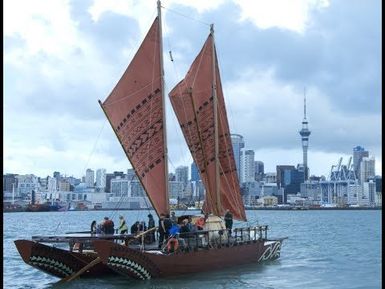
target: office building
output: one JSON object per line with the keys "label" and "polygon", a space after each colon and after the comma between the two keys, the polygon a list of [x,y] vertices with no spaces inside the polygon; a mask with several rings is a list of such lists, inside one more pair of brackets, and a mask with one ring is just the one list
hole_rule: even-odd
{"label": "office building", "polygon": [[241,164],[241,150],[244,148],[245,144],[242,136],[238,134],[231,134],[231,138],[233,149],[236,166],[237,171],[238,179],[241,180],[240,168]]}

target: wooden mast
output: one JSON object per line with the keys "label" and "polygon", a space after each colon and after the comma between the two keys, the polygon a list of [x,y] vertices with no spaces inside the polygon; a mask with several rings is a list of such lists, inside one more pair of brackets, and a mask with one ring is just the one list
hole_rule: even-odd
{"label": "wooden mast", "polygon": [[163,136],[164,150],[165,180],[165,188],[166,192],[165,193],[167,208],[167,214],[170,211],[169,206],[169,197],[168,166],[168,155],[167,140],[166,117],[165,94],[164,68],[163,57],[163,48],[162,29],[161,6],[160,0],[157,0],[157,7],[159,22],[159,40],[160,50],[159,48],[160,53],[159,57],[160,57],[161,82],[162,100],[163,122]]}
{"label": "wooden mast", "polygon": [[210,32],[212,39],[213,44],[212,47],[212,54],[213,76],[212,91],[213,97],[214,119],[214,133],[215,155],[215,173],[216,207],[216,211],[219,216],[222,212],[221,207],[220,188],[220,184],[219,161],[219,143],[218,120],[218,103],[216,81],[216,55],[215,51],[214,30],[214,24],[210,24]]}

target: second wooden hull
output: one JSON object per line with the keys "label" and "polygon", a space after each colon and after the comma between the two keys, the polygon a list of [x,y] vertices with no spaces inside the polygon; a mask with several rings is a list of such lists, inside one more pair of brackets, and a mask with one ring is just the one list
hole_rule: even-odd
{"label": "second wooden hull", "polygon": [[238,265],[277,259],[280,255],[281,244],[283,239],[269,241],[263,240],[252,241],[239,244],[235,244],[231,246],[223,246],[219,248],[201,249],[189,252],[178,252],[170,254],[165,254],[159,251],[144,251],[134,250],[125,246],[108,241],[100,240],[94,241],[94,246],[99,256],[106,265],[113,270],[123,275],[131,278],[144,280],[154,278],[159,278],[171,276],[215,270]]}
{"label": "second wooden hull", "polygon": [[[16,240],[15,244],[24,262],[36,268],[41,271],[59,278],[64,278],[77,272],[92,261],[97,257],[97,253],[77,253],[36,242],[28,240]],[[96,277],[109,274],[113,274],[115,273],[104,264],[99,263],[81,275],[83,277]]]}

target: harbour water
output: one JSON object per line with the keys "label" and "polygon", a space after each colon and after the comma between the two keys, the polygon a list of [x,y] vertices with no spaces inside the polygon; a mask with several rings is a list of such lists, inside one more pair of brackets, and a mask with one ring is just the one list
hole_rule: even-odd
{"label": "harbour water", "polygon": [[[381,249],[382,237],[381,210],[355,210],[341,211],[337,210],[319,211],[255,211],[246,211],[250,225],[269,225],[269,237],[289,237],[283,243],[280,259],[264,264],[249,264],[225,270],[165,279],[142,281],[132,281],[119,276],[95,279],[80,279],[58,286],[54,285],[59,279],[43,273],[25,264],[19,255],[13,242],[17,239],[30,239],[32,235],[42,235],[61,234],[72,231],[88,231],[92,220],[101,221],[104,216],[112,217],[117,226],[119,213],[124,215],[129,226],[136,220],[147,220],[148,211],[79,211],[28,213],[3,213],[3,224],[4,288],[100,288],[106,289],[115,288],[187,289],[204,288],[246,288],[269,289],[300,288],[327,289],[331,288],[362,289],[374,289],[381,288],[382,281],[381,268],[382,253]],[[183,211],[176,214],[193,213],[195,211]]]}

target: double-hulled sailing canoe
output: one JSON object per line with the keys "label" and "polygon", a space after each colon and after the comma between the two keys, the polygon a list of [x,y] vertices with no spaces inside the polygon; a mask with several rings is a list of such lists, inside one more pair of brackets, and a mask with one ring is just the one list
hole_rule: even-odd
{"label": "double-hulled sailing canoe", "polygon": [[[206,193],[203,210],[207,217],[204,230],[182,235],[172,235],[160,249],[143,246],[138,249],[104,240],[94,240],[94,247],[103,263],[113,270],[130,278],[146,279],[199,272],[253,262],[276,259],[279,255],[283,239],[267,240],[267,226],[237,228],[233,233],[225,228],[224,217],[225,211],[230,211],[235,220],[246,221],[246,216],[237,175],[215,45],[213,24],[210,32],[200,52],[195,59],[185,77],[168,94],[191,154],[198,168]],[[169,214],[166,125],[164,99],[164,83],[162,47],[161,10],[160,0],[158,3],[158,14],[135,56],[114,89],[104,102],[99,102],[158,215]]]}
{"label": "double-hulled sailing canoe", "polygon": [[[226,228],[224,220],[225,212],[229,211],[236,220],[246,223],[246,215],[240,191],[221,81],[212,25],[208,36],[200,52],[195,59],[185,77],[169,93],[171,103],[194,161],[197,166],[206,192],[203,209],[205,217],[204,229],[182,234],[172,234],[159,248],[157,242],[145,243],[147,231],[140,236],[125,235],[47,236],[36,237],[31,240],[16,240],[15,244],[24,261],[28,264],[46,273],[70,280],[80,275],[88,277],[100,276],[114,272],[132,278],[141,280],[199,272],[250,263],[256,263],[279,258],[283,238],[271,240],[267,238],[267,226],[240,226],[232,230]],[[157,215],[170,213],[168,190],[168,164],[166,128],[161,17],[161,6],[158,0],[158,14],[140,47],[121,78],[106,100],[99,102],[151,203]],[[64,248],[50,246],[46,243],[67,243],[70,247]],[[185,216],[194,219],[202,216]]]}

